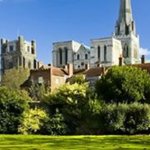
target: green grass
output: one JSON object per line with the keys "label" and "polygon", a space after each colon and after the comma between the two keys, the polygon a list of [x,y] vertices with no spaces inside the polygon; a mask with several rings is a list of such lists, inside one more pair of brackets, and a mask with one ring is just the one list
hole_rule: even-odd
{"label": "green grass", "polygon": [[118,150],[125,149],[140,150],[138,149],[146,150],[150,149],[150,136],[143,135],[139,136],[35,136],[31,135],[27,136],[21,135],[0,135],[0,150],[96,150],[105,149],[110,150],[114,149]]}

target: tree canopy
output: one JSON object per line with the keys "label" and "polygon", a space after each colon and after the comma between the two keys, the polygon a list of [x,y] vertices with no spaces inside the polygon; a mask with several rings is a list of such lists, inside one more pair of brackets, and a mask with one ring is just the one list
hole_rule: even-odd
{"label": "tree canopy", "polygon": [[97,81],[96,86],[96,92],[98,96],[98,97],[102,97],[106,102],[130,102],[139,101],[143,102],[148,100],[148,98],[150,95],[150,76],[147,72],[136,67],[126,66],[119,67],[115,66],[108,70],[108,73],[99,80]]}

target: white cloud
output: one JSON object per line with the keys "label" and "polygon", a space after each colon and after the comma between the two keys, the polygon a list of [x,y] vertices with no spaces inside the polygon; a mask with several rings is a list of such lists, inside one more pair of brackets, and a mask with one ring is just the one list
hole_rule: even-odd
{"label": "white cloud", "polygon": [[150,50],[149,50],[146,48],[140,48],[140,52],[139,50],[140,55],[150,56]]}

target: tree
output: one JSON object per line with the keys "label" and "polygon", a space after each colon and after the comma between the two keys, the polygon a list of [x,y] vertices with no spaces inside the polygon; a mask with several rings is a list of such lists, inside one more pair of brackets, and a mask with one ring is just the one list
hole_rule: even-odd
{"label": "tree", "polygon": [[84,109],[88,103],[89,97],[90,97],[89,94],[88,90],[89,88],[87,83],[81,84],[76,83],[74,84],[66,84],[62,86],[58,89],[52,93],[47,95],[46,96],[43,102],[44,102],[45,105],[50,112],[51,114],[55,114],[57,109],[58,109],[63,116],[66,124],[68,127],[68,133],[71,134],[75,133],[78,126],[80,126],[81,122],[82,121],[84,120],[86,115],[83,115],[84,111],[88,109]]}
{"label": "tree", "polygon": [[77,75],[75,75],[70,78],[68,82],[71,84],[78,83],[78,84],[82,84],[86,82],[85,76],[81,74]]}
{"label": "tree", "polygon": [[149,101],[146,99],[150,97],[150,76],[147,72],[136,67],[127,66],[119,67],[115,66],[108,70],[107,74],[97,81],[96,86],[96,91],[97,95],[103,99],[107,102],[126,102],[131,103],[129,102],[140,101],[142,102]]}
{"label": "tree", "polygon": [[14,68],[12,69],[6,70],[3,76],[2,75],[2,80],[1,82],[2,86],[5,86],[12,89],[20,89],[20,86],[28,79],[29,75],[29,71],[28,69],[18,68],[19,69]]}
{"label": "tree", "polygon": [[20,125],[23,112],[27,109],[29,108],[29,106],[28,104],[31,100],[28,96],[27,92],[23,91],[18,91],[9,89],[6,87],[0,87],[0,133],[11,134],[16,134],[18,131],[18,126]]}
{"label": "tree", "polygon": [[49,91],[51,91],[47,88],[46,88],[44,84],[40,85],[38,84],[32,83],[30,87],[28,88],[27,89],[29,93],[29,94],[34,101],[41,101],[44,97],[45,94]]}
{"label": "tree", "polygon": [[38,132],[44,124],[44,119],[45,121],[48,117],[45,111],[40,109],[34,108],[36,109],[30,109],[26,111],[24,111],[22,121],[20,126],[19,127],[18,132],[24,134],[34,134]]}

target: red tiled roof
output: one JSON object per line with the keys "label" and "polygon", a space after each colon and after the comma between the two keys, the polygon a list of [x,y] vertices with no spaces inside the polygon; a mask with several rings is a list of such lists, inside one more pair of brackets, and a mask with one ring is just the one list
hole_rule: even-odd
{"label": "red tiled roof", "polygon": [[95,67],[97,68],[91,68],[85,72],[85,73],[87,77],[91,77],[102,76],[100,75],[104,74],[104,68],[100,67]]}
{"label": "red tiled roof", "polygon": [[150,73],[150,63],[146,63],[142,64],[135,64],[131,66],[142,68],[140,69],[145,70],[149,73]]}
{"label": "red tiled roof", "polygon": [[50,68],[52,69],[52,75],[58,76],[62,76],[62,77],[68,74],[64,71],[64,69],[54,67]]}
{"label": "red tiled roof", "polygon": [[85,74],[86,69],[75,69],[73,74],[75,75],[78,74]]}

